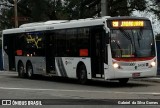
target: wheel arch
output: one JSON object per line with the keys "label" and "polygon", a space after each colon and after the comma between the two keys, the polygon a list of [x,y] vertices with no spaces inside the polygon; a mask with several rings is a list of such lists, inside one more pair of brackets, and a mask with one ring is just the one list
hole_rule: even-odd
{"label": "wheel arch", "polygon": [[85,63],[81,61],[77,64],[76,72],[76,76],[78,79],[79,70],[80,66],[84,65],[86,67]]}
{"label": "wheel arch", "polygon": [[29,66],[29,64],[33,66],[30,60],[27,60],[26,64],[26,68],[28,64]]}

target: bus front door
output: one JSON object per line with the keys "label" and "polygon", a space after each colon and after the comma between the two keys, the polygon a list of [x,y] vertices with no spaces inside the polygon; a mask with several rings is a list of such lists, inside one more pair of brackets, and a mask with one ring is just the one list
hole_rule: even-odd
{"label": "bus front door", "polygon": [[102,53],[103,55],[102,39],[103,29],[102,27],[95,27],[97,28],[93,28],[91,31],[91,65],[92,77],[95,78],[102,78],[104,74],[104,67],[103,63],[104,65],[103,60],[104,62],[103,58]]}

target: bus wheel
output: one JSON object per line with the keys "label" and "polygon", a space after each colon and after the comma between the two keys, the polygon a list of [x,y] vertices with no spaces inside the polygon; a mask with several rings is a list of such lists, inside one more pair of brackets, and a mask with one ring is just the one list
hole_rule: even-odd
{"label": "bus wheel", "polygon": [[28,78],[32,79],[34,75],[33,72],[33,68],[31,64],[29,63],[27,66],[27,71],[26,69]]}
{"label": "bus wheel", "polygon": [[18,67],[18,77],[23,78],[25,77],[24,68],[24,66],[22,62],[19,62]]}
{"label": "bus wheel", "polygon": [[123,79],[119,79],[119,83],[122,85],[128,84],[127,83],[129,80],[129,78],[121,78]]}
{"label": "bus wheel", "polygon": [[79,83],[84,84],[88,83],[87,82],[87,74],[86,67],[83,65],[82,64],[79,68],[78,73],[78,77]]}

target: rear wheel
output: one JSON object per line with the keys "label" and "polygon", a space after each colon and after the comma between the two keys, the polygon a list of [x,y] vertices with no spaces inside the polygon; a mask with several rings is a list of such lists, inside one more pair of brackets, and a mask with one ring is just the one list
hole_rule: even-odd
{"label": "rear wheel", "polygon": [[124,79],[119,79],[119,83],[122,85],[128,84],[127,83],[129,80],[129,78],[122,78]]}
{"label": "rear wheel", "polygon": [[86,67],[83,65],[81,65],[78,70],[78,77],[79,83],[84,84],[88,83],[87,82],[87,74]]}
{"label": "rear wheel", "polygon": [[28,78],[32,79],[34,77],[32,64],[30,63],[28,64],[27,65],[27,70],[26,68]]}
{"label": "rear wheel", "polygon": [[25,77],[24,66],[22,62],[19,62],[18,67],[18,75],[20,78],[24,78]]}

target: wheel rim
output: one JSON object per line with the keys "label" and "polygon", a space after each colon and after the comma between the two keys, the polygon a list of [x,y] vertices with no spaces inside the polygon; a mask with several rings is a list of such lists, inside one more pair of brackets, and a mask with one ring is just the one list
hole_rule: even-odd
{"label": "wheel rim", "polygon": [[84,66],[83,65],[80,69],[79,74],[79,80],[81,84],[85,84],[87,81],[87,75],[86,70]]}
{"label": "wheel rim", "polygon": [[85,79],[85,70],[81,70],[80,79],[83,80]]}
{"label": "wheel rim", "polygon": [[32,77],[32,71],[33,71],[30,65],[28,68],[28,77]]}
{"label": "wheel rim", "polygon": [[22,64],[20,64],[19,69],[19,73],[21,77],[22,77],[24,70],[24,68]]}

